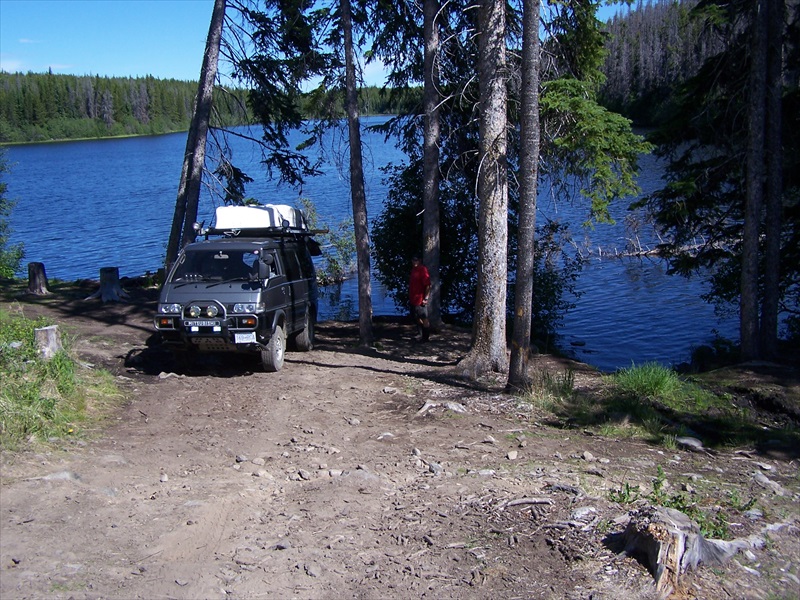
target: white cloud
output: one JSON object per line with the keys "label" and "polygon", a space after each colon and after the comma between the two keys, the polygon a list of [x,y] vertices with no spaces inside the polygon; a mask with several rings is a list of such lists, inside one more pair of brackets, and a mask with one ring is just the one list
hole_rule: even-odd
{"label": "white cloud", "polygon": [[371,86],[376,86],[380,87],[384,85],[386,81],[386,67],[379,59],[364,66],[363,73],[363,78],[366,85]]}
{"label": "white cloud", "polygon": [[9,73],[21,72],[24,71],[24,63],[20,60],[13,57],[6,56],[0,55],[0,71],[3,71]]}
{"label": "white cloud", "polygon": [[42,43],[38,40],[37,40],[26,38],[21,38],[17,41],[21,44],[35,44]]}

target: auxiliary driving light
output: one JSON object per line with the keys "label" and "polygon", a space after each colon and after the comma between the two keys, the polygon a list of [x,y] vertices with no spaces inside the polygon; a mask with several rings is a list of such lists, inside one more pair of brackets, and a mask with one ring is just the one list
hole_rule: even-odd
{"label": "auxiliary driving light", "polygon": [[188,310],[188,314],[191,318],[195,318],[199,317],[201,313],[201,309],[200,307],[196,305],[191,305]]}

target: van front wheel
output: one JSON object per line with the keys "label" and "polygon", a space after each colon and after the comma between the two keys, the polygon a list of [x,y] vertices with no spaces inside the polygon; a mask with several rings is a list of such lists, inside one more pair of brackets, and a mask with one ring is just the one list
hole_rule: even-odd
{"label": "van front wheel", "polygon": [[281,369],[284,361],[284,357],[286,346],[286,339],[282,326],[276,326],[275,330],[266,348],[261,351],[261,359],[264,370],[268,372],[276,372]]}

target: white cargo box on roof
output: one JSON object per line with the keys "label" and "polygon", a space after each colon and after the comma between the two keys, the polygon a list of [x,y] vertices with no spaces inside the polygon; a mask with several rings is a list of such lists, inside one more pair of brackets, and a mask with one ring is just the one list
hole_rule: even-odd
{"label": "white cargo box on roof", "polygon": [[306,230],[307,226],[301,210],[288,205],[279,205],[268,204],[264,205],[230,206],[216,207],[216,221],[213,229],[219,230],[270,229],[283,229],[287,221],[288,228],[294,230]]}

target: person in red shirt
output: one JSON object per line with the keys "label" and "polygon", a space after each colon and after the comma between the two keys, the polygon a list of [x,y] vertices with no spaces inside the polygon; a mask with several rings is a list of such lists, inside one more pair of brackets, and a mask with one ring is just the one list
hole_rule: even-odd
{"label": "person in red shirt", "polygon": [[430,322],[428,317],[427,306],[429,298],[431,286],[430,278],[428,270],[422,263],[419,256],[412,257],[412,266],[409,284],[409,297],[411,308],[412,318],[419,328],[421,335],[421,341],[425,342],[428,341],[430,333]]}

